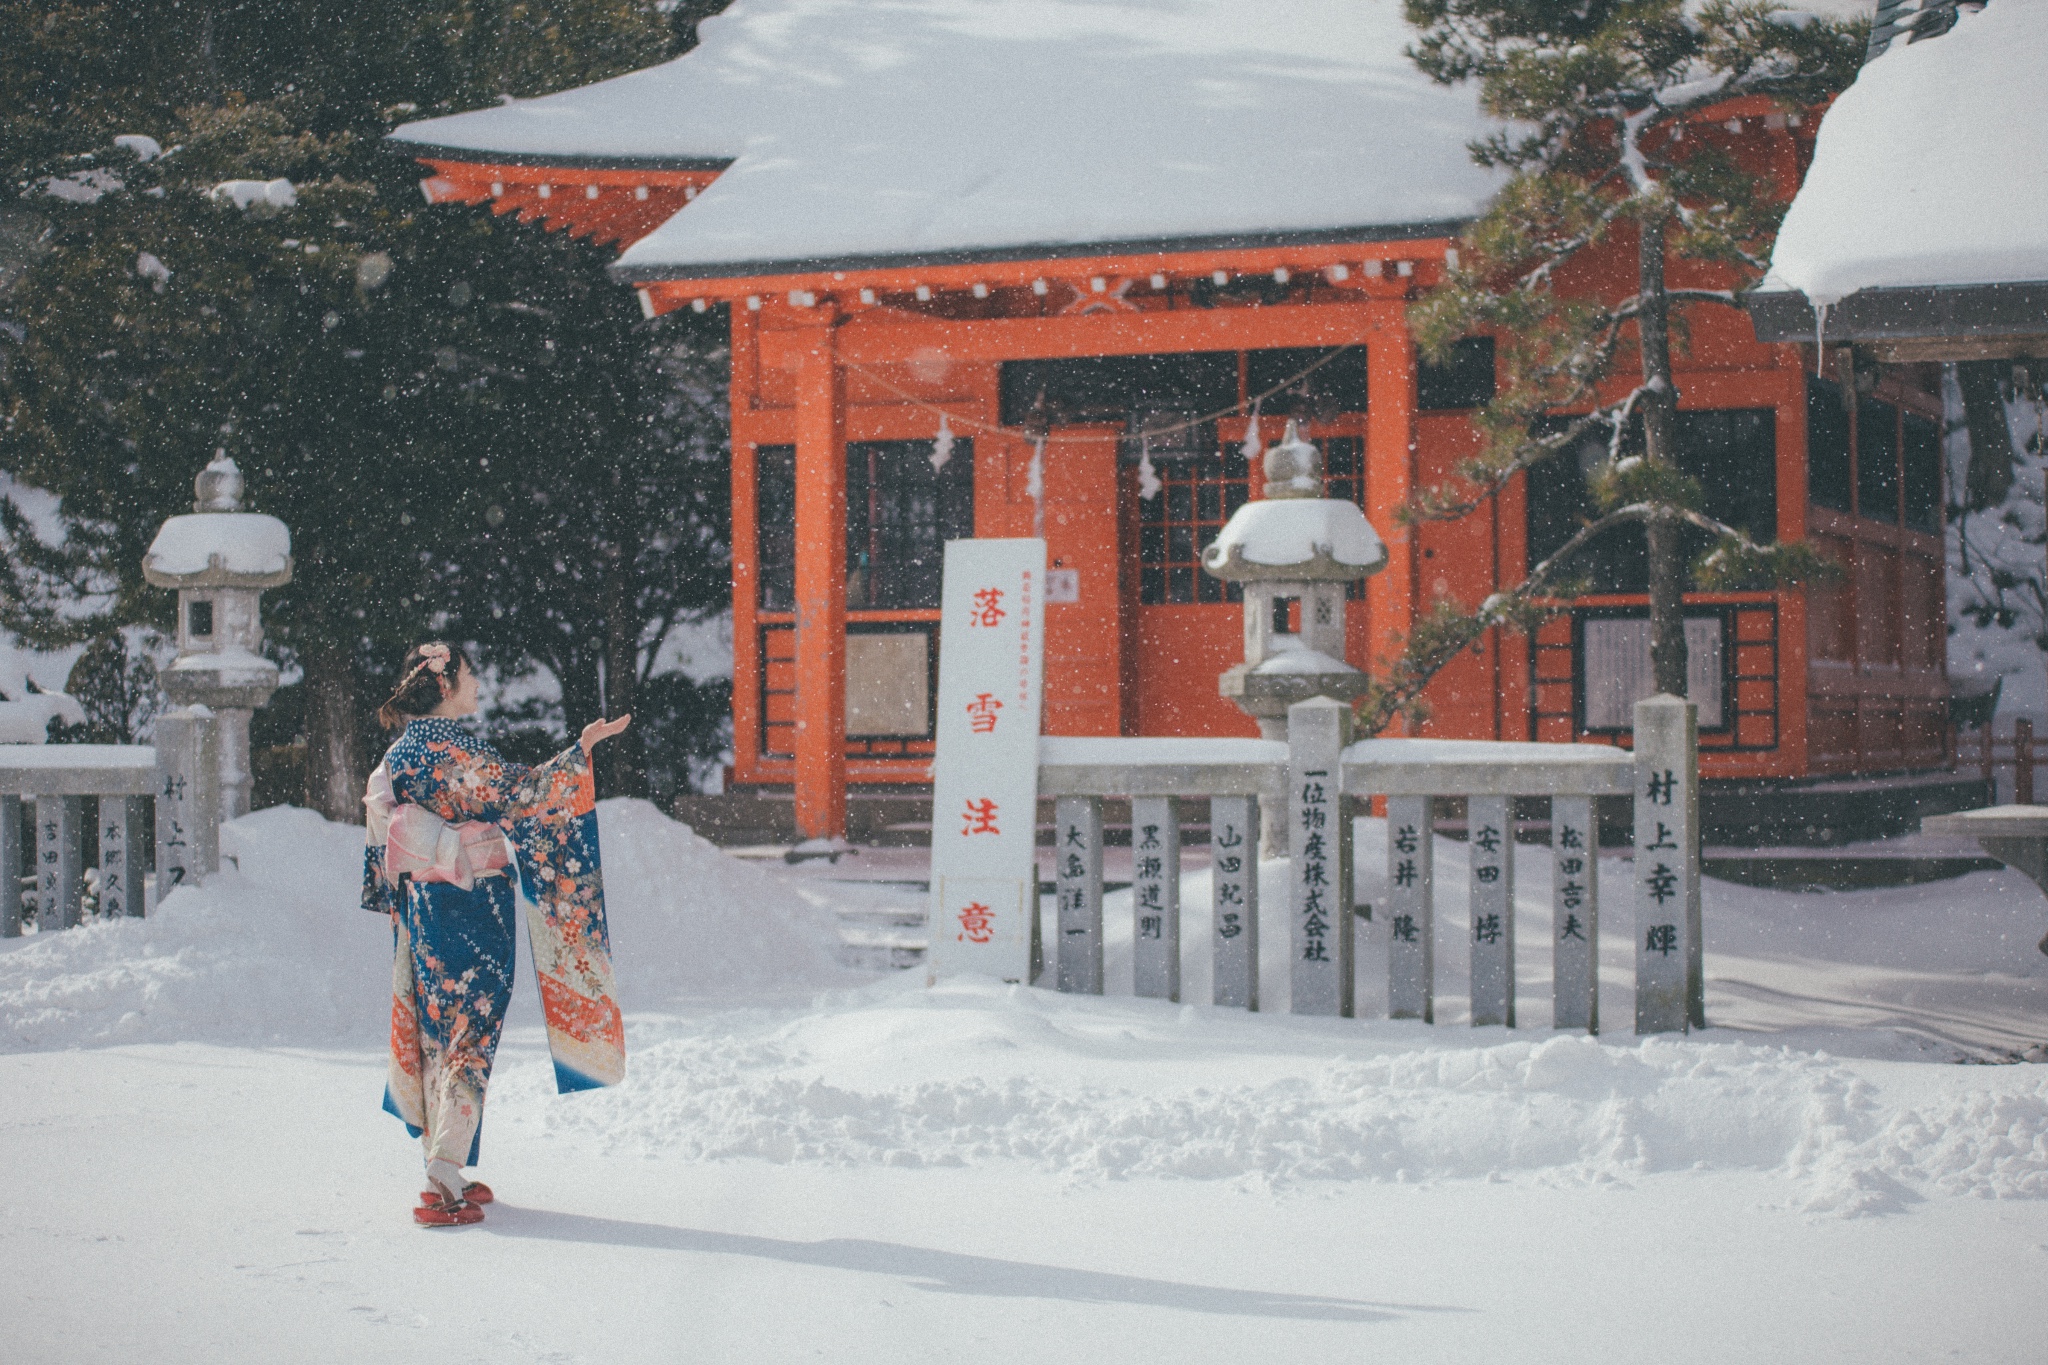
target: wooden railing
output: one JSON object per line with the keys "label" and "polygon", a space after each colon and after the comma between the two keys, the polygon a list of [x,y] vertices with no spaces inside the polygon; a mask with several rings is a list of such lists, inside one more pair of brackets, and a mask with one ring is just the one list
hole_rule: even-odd
{"label": "wooden railing", "polygon": [[[1997,734],[1997,721],[1975,730],[1961,732],[1956,735],[1956,766],[1959,771],[1977,770],[1994,789],[2009,792],[2012,804],[2035,805],[2037,769],[2048,761],[2048,753],[2037,747],[2032,720],[2022,717],[2013,721],[2010,734],[2002,736]],[[2000,786],[2001,775],[2009,776],[2009,786]]]}

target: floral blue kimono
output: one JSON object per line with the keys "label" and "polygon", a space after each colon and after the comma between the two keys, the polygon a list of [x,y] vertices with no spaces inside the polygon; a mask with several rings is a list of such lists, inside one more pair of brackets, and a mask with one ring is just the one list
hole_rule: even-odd
{"label": "floral blue kimono", "polygon": [[[624,1074],[623,1024],[614,995],[589,757],[578,744],[535,769],[507,763],[489,744],[449,718],[412,719],[384,758],[390,801],[420,806],[454,827],[477,821],[503,829],[528,903],[528,932],[560,1092],[617,1084]],[[476,877],[471,885],[387,876],[386,850],[373,818],[364,876],[364,908],[391,914],[395,936],[391,1049],[384,1106],[424,1140],[427,1157],[471,1166],[477,1160],[484,1097],[511,993],[515,954],[514,885],[502,872]],[[372,803],[381,784],[372,777]]]}

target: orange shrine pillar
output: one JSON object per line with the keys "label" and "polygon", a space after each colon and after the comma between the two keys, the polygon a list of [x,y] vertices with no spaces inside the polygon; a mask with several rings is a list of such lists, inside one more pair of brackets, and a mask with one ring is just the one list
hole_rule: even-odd
{"label": "orange shrine pillar", "polygon": [[804,338],[797,374],[795,482],[795,818],[799,839],[843,838],[847,827],[845,738],[846,532],[845,410],[842,373],[834,351],[835,308],[828,304],[799,312]]}
{"label": "orange shrine pillar", "polygon": [[1415,531],[1397,515],[1414,493],[1417,474],[1417,415],[1416,348],[1397,304],[1388,323],[1373,331],[1368,342],[1368,392],[1366,459],[1366,517],[1387,544],[1388,560],[1385,570],[1366,581],[1372,658],[1356,662],[1370,674],[1383,673],[1383,661],[1397,657],[1412,629],[1415,611],[1417,574]]}

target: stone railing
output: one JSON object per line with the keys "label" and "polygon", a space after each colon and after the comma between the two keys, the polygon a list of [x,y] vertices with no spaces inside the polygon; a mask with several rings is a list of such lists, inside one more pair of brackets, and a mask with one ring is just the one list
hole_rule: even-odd
{"label": "stone railing", "polygon": [[[100,916],[140,916],[172,890],[217,870],[220,811],[215,719],[202,708],[180,708],[158,717],[154,746],[80,745],[0,745],[0,937],[18,937],[30,912],[40,932],[72,927],[82,918],[88,851],[92,851]],[[154,879],[147,879],[147,845],[154,842]],[[32,833],[24,838],[24,813],[32,818]],[[22,875],[26,853],[31,874]]]}
{"label": "stone railing", "polygon": [[1385,799],[1389,1014],[1434,1021],[1435,802],[1453,796],[1466,801],[1472,1024],[1516,1025],[1515,798],[1546,797],[1551,802],[1554,1025],[1598,1032],[1599,881],[1596,797],[1631,797],[1636,807],[1637,1032],[1702,1027],[1697,856],[1696,733],[1685,724],[1685,704],[1662,696],[1637,705],[1637,752],[1606,745],[1391,739],[1349,742],[1350,708],[1323,697],[1290,708],[1288,740],[1051,738],[1040,743],[1039,794],[1055,802],[1054,847],[1057,920],[1051,968],[1057,990],[1100,994],[1103,989],[1102,798],[1131,798],[1134,993],[1177,1001],[1180,988],[1180,831],[1194,803],[1207,802],[1212,866],[1213,1004],[1258,1009],[1258,855],[1262,818],[1284,817],[1290,854],[1290,987],[1294,1014],[1353,1015],[1354,972],[1352,872],[1354,818]]}

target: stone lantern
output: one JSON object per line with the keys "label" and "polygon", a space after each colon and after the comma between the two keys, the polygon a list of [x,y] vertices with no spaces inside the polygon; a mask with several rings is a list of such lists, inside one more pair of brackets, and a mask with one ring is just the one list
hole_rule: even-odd
{"label": "stone lantern", "polygon": [[218,718],[221,817],[228,820],[249,812],[252,787],[249,732],[252,710],[265,704],[279,683],[279,668],[260,653],[264,637],[259,612],[261,591],[287,583],[293,575],[289,529],[275,517],[242,511],[243,477],[223,451],[196,477],[194,513],[170,517],[162,526],[142,561],[145,579],[151,584],[178,592],[177,657],[160,679],[175,705],[208,707]]}
{"label": "stone lantern", "polygon": [[1322,452],[1289,421],[1282,439],[1265,452],[1263,498],[1240,506],[1202,556],[1204,569],[1214,577],[1242,585],[1245,628],[1245,661],[1221,673],[1218,692],[1256,720],[1263,738],[1285,741],[1289,705],[1321,695],[1346,703],[1362,694],[1367,676],[1344,660],[1346,585],[1381,570],[1387,562],[1387,550],[1356,503],[1324,497]]}

